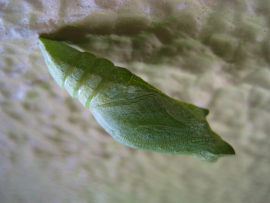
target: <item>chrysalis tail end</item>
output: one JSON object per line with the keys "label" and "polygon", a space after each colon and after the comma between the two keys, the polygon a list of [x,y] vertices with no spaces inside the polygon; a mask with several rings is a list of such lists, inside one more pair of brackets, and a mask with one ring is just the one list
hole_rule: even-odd
{"label": "chrysalis tail end", "polygon": [[201,152],[200,157],[196,157],[203,161],[214,162],[216,162],[218,158],[226,156],[233,156],[235,155],[235,151],[234,151],[233,147],[223,140],[221,139],[219,140],[218,140],[213,143],[207,148],[203,151]]}

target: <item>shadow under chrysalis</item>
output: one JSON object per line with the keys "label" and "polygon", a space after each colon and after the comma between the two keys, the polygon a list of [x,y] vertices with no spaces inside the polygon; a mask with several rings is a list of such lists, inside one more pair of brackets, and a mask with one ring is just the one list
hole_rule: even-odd
{"label": "shadow under chrysalis", "polygon": [[136,149],[140,149],[163,153],[191,155],[205,161],[216,161],[219,157],[235,155],[234,149],[211,129],[206,120],[209,111],[191,104],[179,101],[171,98],[129,71],[127,69],[115,66],[111,61],[103,58],[98,58],[93,54],[86,52],[81,52],[61,42],[39,38],[39,46],[42,52],[50,73],[54,79],[61,87],[66,89],[73,98],[78,98],[82,104],[90,110],[100,125],[116,140],[123,144]]}

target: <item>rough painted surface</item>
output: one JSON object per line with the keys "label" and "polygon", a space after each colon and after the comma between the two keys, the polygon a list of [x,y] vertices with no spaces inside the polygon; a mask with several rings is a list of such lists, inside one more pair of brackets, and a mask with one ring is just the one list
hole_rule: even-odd
{"label": "rough painted surface", "polygon": [[[270,198],[269,172],[270,164],[269,152],[270,92],[270,61],[269,20],[270,6],[268,1],[115,1],[43,1],[15,0],[0,2],[0,69],[0,202],[139,202],[211,202],[268,202]],[[94,53],[99,57],[108,58],[116,64],[127,68],[172,97],[210,109],[209,122],[213,129],[235,148],[237,156],[223,159],[214,164],[201,162],[194,158],[186,156],[173,156],[131,149],[116,142],[96,123],[90,112],[56,85],[49,75],[40,52],[37,48],[37,38],[40,33],[50,33],[52,38],[70,40],[80,48]]]}

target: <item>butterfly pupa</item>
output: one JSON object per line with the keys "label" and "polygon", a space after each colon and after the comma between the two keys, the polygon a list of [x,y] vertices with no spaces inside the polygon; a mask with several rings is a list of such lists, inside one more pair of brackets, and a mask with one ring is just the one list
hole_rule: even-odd
{"label": "butterfly pupa", "polygon": [[39,45],[50,73],[54,79],[61,87],[66,89],[73,98],[78,98],[81,103],[90,110],[97,121],[114,139],[123,144],[132,148],[146,150],[163,153],[193,155],[201,160],[215,162],[219,157],[235,155],[234,149],[218,135],[212,131],[206,120],[209,111],[200,107],[173,99],[132,73],[128,70],[124,68],[115,66],[111,61],[103,58],[98,58],[93,54],[86,52],[81,52],[61,42],[42,38],[39,38]]}

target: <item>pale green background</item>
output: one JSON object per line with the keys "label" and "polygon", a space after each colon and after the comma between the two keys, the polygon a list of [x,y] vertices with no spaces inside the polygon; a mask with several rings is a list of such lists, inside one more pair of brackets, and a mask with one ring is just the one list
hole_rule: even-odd
{"label": "pale green background", "polygon": [[[73,203],[131,203],[135,202],[154,203],[228,203],[265,203],[270,201],[270,34],[270,0],[193,1],[169,0],[112,0],[108,1],[96,0],[60,0],[5,0],[0,2],[0,179],[0,203],[7,203],[57,203],[62,202]],[[43,33],[54,39],[66,40],[80,49],[92,52],[98,56],[108,58],[116,64],[125,67],[174,98],[210,109],[208,120],[213,130],[234,147],[237,155],[233,157],[220,158],[217,163],[206,163],[192,157],[163,154],[131,149],[118,143],[101,128],[88,110],[83,107],[78,100],[73,99],[52,80],[37,44],[38,35]]]}

